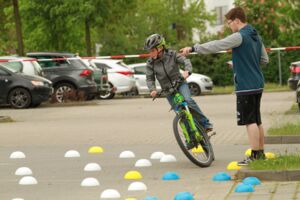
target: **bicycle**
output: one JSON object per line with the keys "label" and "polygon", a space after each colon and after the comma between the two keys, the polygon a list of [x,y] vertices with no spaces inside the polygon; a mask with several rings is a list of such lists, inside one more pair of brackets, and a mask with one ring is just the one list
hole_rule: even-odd
{"label": "bicycle", "polygon": [[[198,166],[203,167],[209,167],[214,160],[214,154],[212,146],[210,142],[210,137],[216,134],[214,131],[209,137],[205,130],[200,123],[199,120],[195,120],[197,117],[197,113],[193,109],[189,108],[187,103],[184,98],[180,93],[178,89],[182,81],[175,81],[174,87],[168,90],[163,90],[158,93],[157,97],[161,96],[162,93],[166,92],[173,96],[173,105],[171,109],[175,111],[176,115],[173,121],[173,131],[177,142],[183,152],[189,160]],[[157,98],[154,96],[153,101]]]}

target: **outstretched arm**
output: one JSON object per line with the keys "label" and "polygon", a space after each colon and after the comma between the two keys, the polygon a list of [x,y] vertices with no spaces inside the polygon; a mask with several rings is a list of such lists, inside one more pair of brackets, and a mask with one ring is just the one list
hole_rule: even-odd
{"label": "outstretched arm", "polygon": [[180,50],[181,54],[183,55],[187,55],[191,52],[196,52],[200,54],[205,54],[216,53],[223,50],[226,50],[234,48],[240,46],[242,42],[242,38],[241,34],[237,32],[238,33],[234,33],[225,38],[224,39],[211,41],[203,44],[195,44],[194,46],[190,47],[186,47]]}

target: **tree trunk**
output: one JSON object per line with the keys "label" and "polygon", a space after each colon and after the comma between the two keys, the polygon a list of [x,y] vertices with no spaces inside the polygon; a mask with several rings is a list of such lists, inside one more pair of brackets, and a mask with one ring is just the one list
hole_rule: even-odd
{"label": "tree trunk", "polygon": [[15,22],[16,28],[16,33],[18,45],[18,47],[17,51],[18,55],[23,56],[24,56],[24,49],[22,33],[22,28],[21,19],[19,13],[19,9],[18,0],[12,0],[14,11]]}
{"label": "tree trunk", "polygon": [[86,18],[85,23],[85,34],[86,46],[86,50],[87,56],[92,56],[91,43],[90,27],[90,23],[88,18]]}

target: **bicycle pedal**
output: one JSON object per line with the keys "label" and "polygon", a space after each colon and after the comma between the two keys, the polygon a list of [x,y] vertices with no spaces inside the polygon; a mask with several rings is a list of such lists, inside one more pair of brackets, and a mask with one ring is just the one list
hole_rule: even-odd
{"label": "bicycle pedal", "polygon": [[208,135],[209,140],[212,136],[216,135],[216,134],[215,130],[214,132],[208,134]]}

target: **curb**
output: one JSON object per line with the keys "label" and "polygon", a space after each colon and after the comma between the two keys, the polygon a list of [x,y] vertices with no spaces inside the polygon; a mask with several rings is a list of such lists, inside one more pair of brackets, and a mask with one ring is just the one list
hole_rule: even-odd
{"label": "curb", "polygon": [[0,116],[0,123],[10,122],[14,122],[14,121],[11,117],[7,116]]}
{"label": "curb", "polygon": [[281,171],[263,170],[251,170],[241,169],[234,175],[236,179],[241,180],[247,177],[253,176],[265,181],[299,181],[300,179],[300,170],[287,170]]}
{"label": "curb", "polygon": [[265,139],[265,144],[300,144],[300,136],[266,136]]}

